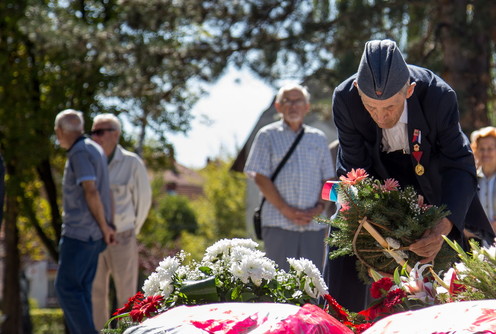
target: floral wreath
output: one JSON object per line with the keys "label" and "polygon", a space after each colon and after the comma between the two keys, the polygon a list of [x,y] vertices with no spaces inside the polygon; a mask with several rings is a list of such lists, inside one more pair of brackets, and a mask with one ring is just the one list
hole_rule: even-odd
{"label": "floral wreath", "polygon": [[[326,222],[331,225],[332,232],[327,240],[333,250],[329,253],[331,259],[346,255],[354,255],[358,258],[357,265],[361,279],[367,282],[370,280],[368,273],[371,269],[380,272],[392,275],[398,266],[407,264],[408,269],[423,258],[408,250],[410,244],[421,238],[426,230],[433,227],[437,222],[449,214],[444,206],[426,205],[422,196],[418,194],[411,185],[401,190],[398,182],[393,179],[386,179],[383,183],[369,176],[364,169],[354,169],[345,176],[340,176],[340,182],[330,182],[336,189],[331,190],[337,193],[337,202],[342,206],[334,217]],[[456,258],[456,254],[448,245],[444,244],[434,263],[436,269],[446,269]]]}

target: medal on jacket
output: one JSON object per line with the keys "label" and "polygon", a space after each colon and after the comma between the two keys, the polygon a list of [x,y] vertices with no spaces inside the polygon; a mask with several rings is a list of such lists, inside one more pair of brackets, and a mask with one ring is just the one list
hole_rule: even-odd
{"label": "medal on jacket", "polygon": [[413,135],[412,142],[416,142],[413,146],[413,150],[412,154],[413,156],[417,162],[417,164],[414,169],[415,169],[415,173],[420,176],[424,174],[425,170],[423,166],[420,164],[420,160],[424,152],[420,151],[421,137],[421,131],[417,129],[415,129]]}
{"label": "medal on jacket", "polygon": [[424,174],[424,170],[425,171],[423,166],[419,163],[415,166],[415,170],[416,174],[420,176]]}

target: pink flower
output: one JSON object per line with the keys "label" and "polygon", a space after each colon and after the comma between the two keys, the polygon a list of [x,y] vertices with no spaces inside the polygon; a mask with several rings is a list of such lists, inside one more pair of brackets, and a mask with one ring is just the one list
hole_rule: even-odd
{"label": "pink flower", "polygon": [[422,195],[418,195],[418,201],[417,203],[419,207],[425,211],[426,210],[432,207],[432,205],[424,204],[424,197]]}
{"label": "pink flower", "polygon": [[406,292],[410,294],[407,298],[414,299],[419,299],[425,302],[434,303],[435,291],[432,284],[427,277],[423,278],[423,273],[425,269],[431,266],[430,264],[425,264],[419,267],[420,263],[417,263],[410,273],[407,278],[402,277],[401,279],[403,288]]}
{"label": "pink flower", "polygon": [[390,178],[389,178],[385,180],[383,185],[381,187],[383,191],[397,191],[400,185],[399,186],[399,182],[394,179]]}
{"label": "pink flower", "polygon": [[361,181],[365,179],[369,176],[364,169],[360,168],[356,169],[353,169],[349,172],[348,172],[346,176],[341,176],[340,179],[344,184],[350,185],[354,185]]}
{"label": "pink flower", "polygon": [[342,212],[346,211],[350,209],[350,206],[346,203],[342,203],[341,206],[340,212],[341,210]]}

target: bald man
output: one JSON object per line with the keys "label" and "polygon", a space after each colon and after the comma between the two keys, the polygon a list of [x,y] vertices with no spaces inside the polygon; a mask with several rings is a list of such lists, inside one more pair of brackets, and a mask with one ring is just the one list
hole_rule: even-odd
{"label": "bald man", "polygon": [[115,243],[115,233],[112,227],[111,202],[107,162],[104,152],[98,144],[83,135],[84,123],[82,112],[69,109],[61,112],[55,118],[55,130],[60,146],[67,150],[67,159],[64,171],[63,182],[63,216],[62,235],[59,246],[59,265],[55,282],[55,287],[59,303],[64,312],[65,320],[71,334],[84,334],[97,333],[93,322],[91,298],[92,285],[97,267],[99,253],[103,251],[107,246]]}

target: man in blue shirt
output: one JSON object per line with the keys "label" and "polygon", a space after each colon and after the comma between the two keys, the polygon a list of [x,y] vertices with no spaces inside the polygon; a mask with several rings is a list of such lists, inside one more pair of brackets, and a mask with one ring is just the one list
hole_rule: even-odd
{"label": "man in blue shirt", "polygon": [[55,118],[55,130],[60,146],[67,150],[67,159],[64,171],[63,182],[63,217],[62,236],[59,247],[59,266],[55,283],[55,287],[60,304],[64,312],[66,322],[71,334],[78,334],[97,333],[92,318],[92,310],[91,297],[92,284],[96,271],[99,253],[104,250],[107,244],[113,244],[115,240],[115,232],[112,226],[111,199],[106,158],[101,147],[89,138],[83,136],[84,122],[81,112],[70,109],[60,112]]}

